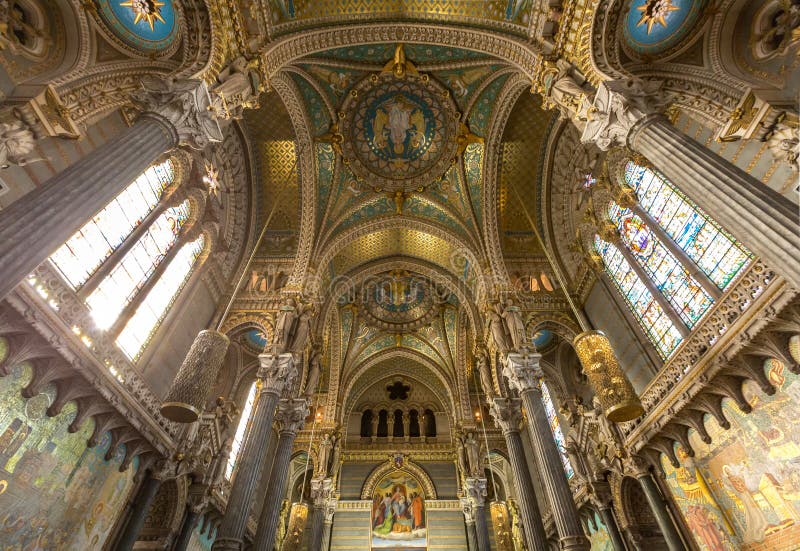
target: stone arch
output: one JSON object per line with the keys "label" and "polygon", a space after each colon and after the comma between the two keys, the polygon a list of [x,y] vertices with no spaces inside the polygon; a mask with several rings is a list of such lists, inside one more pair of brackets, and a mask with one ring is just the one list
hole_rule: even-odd
{"label": "stone arch", "polygon": [[423,468],[410,460],[406,457],[403,457],[403,462],[401,467],[396,467],[393,461],[390,460],[374,468],[366,480],[362,488],[361,497],[362,500],[371,500],[376,486],[386,475],[396,471],[407,473],[418,481],[425,491],[425,499],[437,499],[437,494],[435,486],[431,478]]}

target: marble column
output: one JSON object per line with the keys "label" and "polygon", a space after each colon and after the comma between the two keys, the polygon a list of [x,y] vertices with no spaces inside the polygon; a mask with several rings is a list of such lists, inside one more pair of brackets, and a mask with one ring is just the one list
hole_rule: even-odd
{"label": "marble column", "polygon": [[311,496],[313,507],[310,530],[309,549],[321,549],[322,543],[323,528],[326,512],[327,502],[331,496],[332,486],[332,479],[328,478],[318,479],[320,478],[311,479]]}
{"label": "marble column", "polygon": [[655,516],[660,529],[670,551],[680,551],[686,548],[669,512],[667,504],[651,475],[649,472],[639,472],[636,476],[645,494],[647,500]]}
{"label": "marble column", "polygon": [[589,486],[589,497],[592,504],[598,512],[607,529],[614,551],[626,551],[620,530],[613,512],[612,499],[609,486],[607,482],[604,481],[600,482],[592,482]]}
{"label": "marble column", "polygon": [[329,551],[333,523],[338,499],[332,492],[330,497],[326,501],[321,545],[320,548],[321,551]]}
{"label": "marble column", "polygon": [[263,462],[263,457],[269,445],[277,402],[284,388],[291,387],[297,375],[292,354],[270,354],[266,353],[259,356],[260,366],[257,376],[258,393],[246,439],[242,448],[234,475],[224,517],[218,530],[218,535],[212,547],[213,551],[239,551],[241,548],[252,501]]}
{"label": "marble column", "polygon": [[475,529],[476,547],[477,551],[491,551],[490,547],[489,530],[485,512],[485,499],[487,491],[486,488],[487,482],[485,478],[478,478],[470,477],[465,480],[464,490],[465,494],[470,501],[472,509]]}
{"label": "marble column", "polygon": [[471,551],[477,551],[477,537],[475,524],[474,509],[471,501],[469,497],[461,497],[460,499],[461,505],[465,520],[465,526],[468,550]]}
{"label": "marble column", "polygon": [[800,257],[800,211],[792,201],[675,128],[661,113],[667,101],[659,82],[630,79],[604,82],[599,86],[583,130],[582,141],[594,143],[603,151],[618,146],[627,146],[642,155],[695,203],[794,286],[800,288],[800,271],[796,259]]}
{"label": "marble column", "polygon": [[200,513],[191,507],[187,507],[176,541],[171,551],[186,551],[191,538],[192,533],[196,525],[200,515]]}
{"label": "marble column", "polygon": [[144,111],[133,125],[4,209],[0,210],[0,293],[0,300],[75,233],[82,225],[103,208],[161,155],[180,145],[201,149],[211,141],[222,141],[222,132],[213,114],[207,109],[211,102],[205,84],[198,80],[160,80],[149,77],[143,80],[143,89],[134,95],[135,103]]}
{"label": "marble column", "polygon": [[133,500],[128,511],[127,518],[124,528],[114,547],[115,551],[127,551],[132,550],[134,545],[138,539],[139,534],[155,497],[161,485],[161,480],[156,478],[149,470],[145,475]]}
{"label": "marble column", "polygon": [[490,412],[494,419],[496,425],[501,428],[505,438],[515,483],[518,493],[518,500],[523,526],[530,551],[547,551],[549,547],[544,527],[541,520],[542,516],[539,509],[531,476],[527,464],[519,428],[522,419],[521,408],[521,400],[517,398],[494,398],[490,406]]}
{"label": "marble column", "polygon": [[503,372],[512,387],[519,392],[525,406],[530,434],[542,481],[550,503],[562,550],[587,550],[591,547],[583,529],[567,478],[563,469],[560,454],[553,437],[543,403],[541,389],[539,385],[542,374],[539,364],[541,354],[524,351],[520,353],[509,353],[504,363]]}
{"label": "marble column", "polygon": [[255,537],[253,543],[253,550],[260,551],[272,551],[280,518],[281,503],[284,495],[293,445],[298,431],[302,429],[305,420],[309,413],[308,400],[304,398],[283,399],[278,402],[275,418],[279,428],[279,438],[276,449]]}

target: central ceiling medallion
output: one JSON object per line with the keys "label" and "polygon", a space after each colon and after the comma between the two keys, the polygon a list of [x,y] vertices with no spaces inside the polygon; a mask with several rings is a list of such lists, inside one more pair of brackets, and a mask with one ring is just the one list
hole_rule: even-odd
{"label": "central ceiling medallion", "polygon": [[397,47],[394,60],[389,62],[383,72],[371,75],[356,84],[341,106],[339,129],[344,140],[341,145],[343,158],[358,179],[377,191],[417,191],[443,176],[457,158],[460,115],[447,89],[425,74],[419,74],[411,63],[406,60],[401,46]]}
{"label": "central ceiling medallion", "polygon": [[431,287],[425,279],[401,270],[394,270],[379,275],[365,284],[361,304],[361,311],[369,324],[389,332],[398,333],[409,332],[428,324],[437,312],[435,296],[431,293]]}

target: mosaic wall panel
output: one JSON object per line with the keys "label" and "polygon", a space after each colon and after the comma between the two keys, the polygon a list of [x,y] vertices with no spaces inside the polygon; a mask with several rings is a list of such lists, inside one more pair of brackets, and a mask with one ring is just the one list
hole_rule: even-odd
{"label": "mosaic wall panel", "polygon": [[788,551],[796,549],[800,536],[800,430],[795,421],[800,415],[800,377],[791,373],[780,362],[768,361],[768,376],[778,390],[774,396],[766,396],[754,385],[747,382],[743,392],[754,410],[745,416],[733,402],[726,401],[722,407],[732,427],[724,431],[713,419],[706,422],[713,443],[705,445],[696,434],[690,434],[690,441],[696,451],[696,456],[690,459],[682,448],[676,449],[682,466],[676,470],[663,460],[667,481],[688,526],[701,551],[752,550]]}
{"label": "mosaic wall panel", "polygon": [[602,521],[596,512],[587,524],[586,533],[591,545],[591,551],[613,551],[614,549],[606,526]]}
{"label": "mosaic wall panel", "polygon": [[93,430],[93,422],[88,419],[76,433],[69,433],[67,429],[77,413],[75,403],[70,403],[55,417],[47,417],[46,410],[56,397],[53,387],[26,401],[19,392],[32,378],[32,368],[22,363],[0,380],[0,538],[5,549],[44,550],[78,549],[85,550],[101,549],[117,518],[133,485],[138,459],[124,472],[118,472],[124,453],[122,446],[110,461],[103,459],[111,443],[110,433],[106,433],[95,448],[87,448],[86,443]]}

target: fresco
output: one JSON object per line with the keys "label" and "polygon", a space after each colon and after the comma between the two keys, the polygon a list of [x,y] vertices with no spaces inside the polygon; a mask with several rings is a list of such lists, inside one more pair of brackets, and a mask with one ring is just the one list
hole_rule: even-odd
{"label": "fresco", "polygon": [[371,549],[382,549],[423,551],[427,550],[427,536],[424,493],[422,487],[416,479],[401,471],[395,471],[382,479],[376,486],[373,492],[371,523],[372,534],[371,541]]}
{"label": "fresco", "polygon": [[754,410],[745,416],[732,401],[723,402],[723,410],[731,425],[729,430],[723,430],[712,418],[706,424],[713,443],[704,444],[696,433],[689,436],[697,455],[691,459],[681,447],[676,448],[682,466],[676,470],[662,457],[669,486],[701,551],[752,550],[787,551],[797,549],[796,542],[800,540],[800,430],[794,421],[800,416],[800,379],[779,362],[771,360],[767,362],[768,377],[778,389],[774,396],[766,396],[751,382],[744,384],[744,394]]}
{"label": "fresco", "polygon": [[587,524],[587,535],[590,541],[591,546],[590,551],[613,551],[614,547],[609,535],[606,525],[602,521],[599,515],[596,512]]}
{"label": "fresco", "polygon": [[11,369],[10,375],[0,379],[0,540],[4,549],[23,550],[99,550],[112,528],[133,485],[133,479],[138,463],[136,459],[124,473],[118,471],[125,450],[121,447],[110,461],[103,459],[111,443],[110,433],[106,433],[95,448],[86,448],[86,442],[93,432],[93,422],[88,419],[77,432],[71,433],[67,430],[76,413],[75,403],[68,403],[59,415],[51,418],[45,414],[55,395],[53,387],[26,401],[19,392],[31,380],[32,370],[26,363]]}

